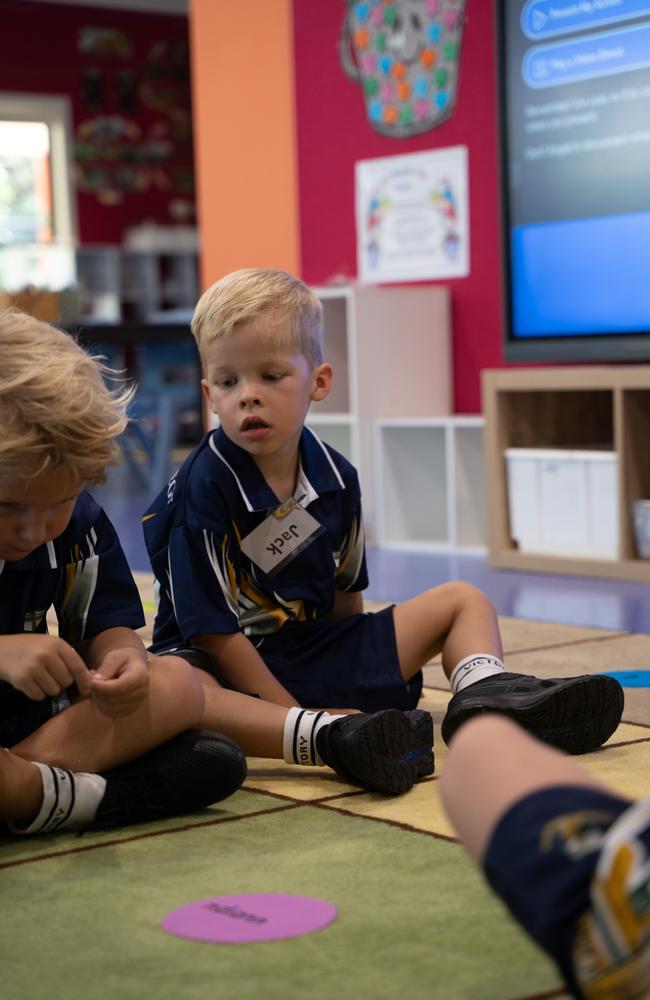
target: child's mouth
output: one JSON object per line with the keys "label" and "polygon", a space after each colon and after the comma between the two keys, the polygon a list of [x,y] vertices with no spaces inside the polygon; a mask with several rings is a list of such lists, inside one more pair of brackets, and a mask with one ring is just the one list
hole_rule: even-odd
{"label": "child's mouth", "polygon": [[261,419],[257,418],[248,418],[241,424],[241,432],[249,438],[256,438],[264,436],[269,429],[269,425]]}

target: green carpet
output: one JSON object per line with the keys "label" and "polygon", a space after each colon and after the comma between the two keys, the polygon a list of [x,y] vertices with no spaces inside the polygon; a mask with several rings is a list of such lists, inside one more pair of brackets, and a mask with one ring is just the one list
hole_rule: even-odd
{"label": "green carpet", "polygon": [[[279,1000],[302,995],[314,1000],[374,998],[514,1000],[555,993],[559,982],[551,965],[524,937],[483,883],[457,844],[423,833],[309,804],[301,805],[244,790],[220,806],[188,819],[100,834],[0,842],[0,896],[2,900],[2,995],[10,1000],[106,1000],[202,1000],[206,997],[228,997],[237,1000]],[[232,945],[199,943],[171,937],[160,928],[164,914],[188,903],[216,895],[247,892],[296,893],[331,900],[339,910],[336,920],[320,932],[286,941]]]}

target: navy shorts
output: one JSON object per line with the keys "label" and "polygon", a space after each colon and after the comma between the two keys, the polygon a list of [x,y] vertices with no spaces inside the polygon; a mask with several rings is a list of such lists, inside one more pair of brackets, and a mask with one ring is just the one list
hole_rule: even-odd
{"label": "navy shorts", "polygon": [[59,711],[59,699],[47,697],[40,701],[34,701],[5,682],[0,682],[0,747],[10,748],[24,739],[40,727]]}
{"label": "navy shorts", "polygon": [[[393,607],[378,612],[353,615],[336,622],[319,621],[303,623],[288,623],[272,635],[252,640],[270,671],[302,706],[354,708],[369,712],[390,708],[405,710],[416,707],[422,690],[422,673],[418,673],[407,683],[400,673],[393,620]],[[208,656],[197,649],[180,648],[158,653],[182,656],[193,665],[206,670],[225,687],[233,687],[221,677],[217,664]]]}
{"label": "navy shorts", "polygon": [[571,990],[579,996],[573,973],[572,955],[578,920],[591,904],[589,889],[604,835],[620,814],[630,806],[630,801],[612,794],[583,786],[554,786],[534,793],[516,803],[499,821],[490,841],[483,864],[487,880],[531,937],[555,960]]}

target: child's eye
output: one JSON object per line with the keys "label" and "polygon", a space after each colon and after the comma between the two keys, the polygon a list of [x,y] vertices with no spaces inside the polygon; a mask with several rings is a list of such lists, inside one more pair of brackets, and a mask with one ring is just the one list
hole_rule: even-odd
{"label": "child's eye", "polygon": [[278,382],[282,377],[282,373],[278,372],[269,371],[269,372],[264,373],[264,380],[272,382]]}
{"label": "child's eye", "polygon": [[225,389],[233,387],[237,380],[233,377],[224,377],[217,380],[217,385],[220,387]]}

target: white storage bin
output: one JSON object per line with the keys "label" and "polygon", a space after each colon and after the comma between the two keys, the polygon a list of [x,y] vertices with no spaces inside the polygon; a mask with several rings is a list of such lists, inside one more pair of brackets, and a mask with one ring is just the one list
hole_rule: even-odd
{"label": "white storage bin", "polygon": [[617,559],[619,555],[619,525],[617,479],[617,456],[613,451],[509,448],[506,452],[510,534],[521,552]]}

